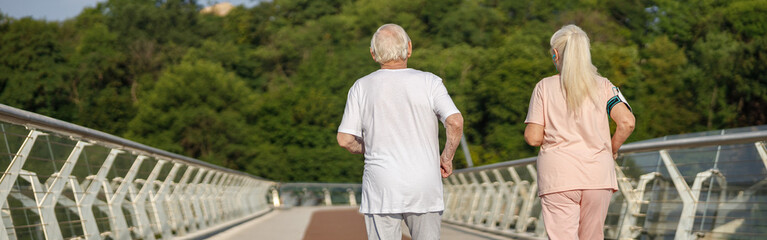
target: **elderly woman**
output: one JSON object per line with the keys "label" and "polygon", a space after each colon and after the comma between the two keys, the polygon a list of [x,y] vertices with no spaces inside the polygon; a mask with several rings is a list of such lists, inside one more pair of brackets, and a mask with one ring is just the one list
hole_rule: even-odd
{"label": "elderly woman", "polygon": [[[526,120],[525,139],[528,144],[541,147],[537,162],[539,193],[541,199],[543,218],[548,236],[552,239],[604,239],[603,229],[609,203],[612,193],[618,190],[614,166],[614,160],[620,147],[633,131],[635,120],[629,105],[618,89],[607,79],[600,76],[591,61],[589,39],[586,33],[575,25],[566,25],[556,32],[550,40],[552,59],[560,74],[545,78],[538,82],[533,91]],[[618,124],[614,135],[610,137],[609,117]]]}

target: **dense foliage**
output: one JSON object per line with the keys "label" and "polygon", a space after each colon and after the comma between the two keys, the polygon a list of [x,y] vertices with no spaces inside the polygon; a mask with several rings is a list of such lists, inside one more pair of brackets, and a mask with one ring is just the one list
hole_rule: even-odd
{"label": "dense foliage", "polygon": [[[355,80],[377,69],[368,52],[370,37],[379,25],[392,22],[402,25],[413,39],[414,53],[409,66],[441,75],[466,120],[465,132],[476,164],[485,164],[535,155],[535,150],[524,143],[522,135],[529,96],[536,81],[556,73],[548,55],[548,39],[563,24],[576,23],[591,35],[593,60],[600,73],[622,89],[634,108],[639,123],[631,141],[681,133],[767,123],[767,0],[710,1],[671,0],[581,1],[531,0],[514,1],[466,0],[429,1],[425,0],[276,0],[248,8],[238,7],[224,17],[199,13],[200,6],[189,0],[110,0],[85,10],[75,18],[60,22],[0,16],[0,102],[271,179],[289,181],[358,182],[362,173],[362,156],[349,154],[335,145],[335,132],[343,111],[347,90]],[[465,162],[459,151],[455,163],[460,168]]]}

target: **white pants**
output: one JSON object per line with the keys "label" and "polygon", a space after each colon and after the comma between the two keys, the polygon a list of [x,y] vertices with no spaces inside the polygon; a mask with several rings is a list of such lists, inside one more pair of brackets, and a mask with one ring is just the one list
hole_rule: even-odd
{"label": "white pants", "polygon": [[404,220],[409,229],[410,234],[413,240],[435,240],[440,238],[441,216],[443,212],[416,213],[386,214],[365,214],[365,222],[368,236],[368,240],[402,240],[401,223]]}

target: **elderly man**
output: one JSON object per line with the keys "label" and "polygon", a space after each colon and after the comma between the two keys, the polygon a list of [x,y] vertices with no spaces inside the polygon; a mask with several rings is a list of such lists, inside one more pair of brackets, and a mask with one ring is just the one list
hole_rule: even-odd
{"label": "elderly man", "polygon": [[[394,24],[387,24],[380,27],[372,37],[370,51],[374,60],[380,64],[381,69],[357,80],[349,91],[343,118],[338,130],[337,140],[340,146],[355,154],[364,154],[365,162],[362,183],[362,198],[360,212],[364,214],[369,239],[401,239],[401,221],[405,221],[414,240],[439,239],[441,218],[444,208],[441,178],[448,177],[452,172],[452,160],[462,135],[463,119],[439,77],[431,73],[407,68],[407,61],[412,51],[412,44],[409,37],[402,27]],[[439,154],[438,120],[445,124],[447,140],[443,152]]]}

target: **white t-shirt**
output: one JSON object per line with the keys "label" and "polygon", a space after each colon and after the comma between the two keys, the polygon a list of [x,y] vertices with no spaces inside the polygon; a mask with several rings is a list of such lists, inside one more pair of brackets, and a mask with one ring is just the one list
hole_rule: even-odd
{"label": "white t-shirt", "polygon": [[408,68],[406,69],[380,69],[356,81],[349,91],[343,118],[337,131],[363,137],[365,145],[365,161],[362,185],[361,213],[370,214],[405,213],[419,213],[440,211],[444,210],[443,195],[439,161],[440,157],[438,136],[439,126],[438,120],[444,122],[447,117],[459,112],[449,95],[440,77],[430,73]]}

